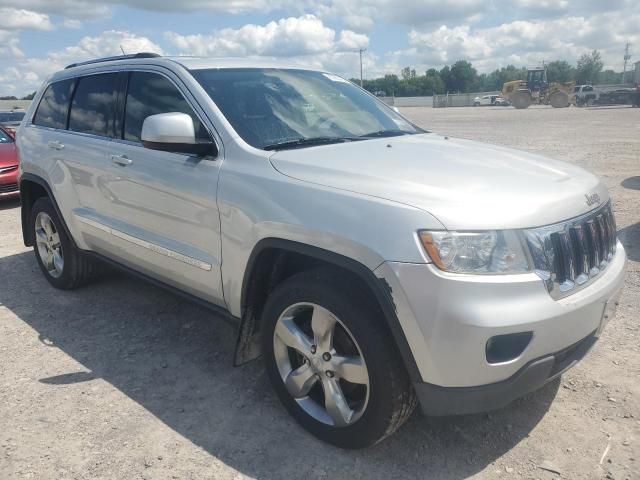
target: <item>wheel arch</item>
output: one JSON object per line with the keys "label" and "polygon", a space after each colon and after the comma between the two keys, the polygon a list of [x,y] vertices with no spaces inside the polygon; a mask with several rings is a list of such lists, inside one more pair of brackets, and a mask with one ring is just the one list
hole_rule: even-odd
{"label": "wheel arch", "polygon": [[66,234],[75,248],[75,242],[72,236],[55,198],[51,188],[45,179],[37,175],[29,173],[23,173],[20,178],[21,218],[21,222],[24,246],[33,246],[34,240],[29,227],[29,222],[33,205],[38,198],[44,197],[48,197],[51,201],[56,212],[61,222]]}
{"label": "wheel arch", "polygon": [[[256,244],[248,260],[243,279],[241,298],[241,320],[235,352],[235,364],[239,365],[260,356],[259,339],[261,309],[270,291],[280,282],[294,274],[309,268],[328,265],[345,271],[354,276],[366,290],[378,307],[392,335],[395,344],[412,381],[420,381],[421,377],[416,363],[397,316],[396,309],[391,293],[391,288],[386,281],[377,277],[371,269],[358,261],[328,250],[294,241],[277,238],[264,238]],[[292,261],[296,264],[292,269],[291,265]]]}

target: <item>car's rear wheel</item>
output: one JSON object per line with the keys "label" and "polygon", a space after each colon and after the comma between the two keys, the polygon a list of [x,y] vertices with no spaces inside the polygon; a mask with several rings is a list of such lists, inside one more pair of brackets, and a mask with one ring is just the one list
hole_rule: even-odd
{"label": "car's rear wheel", "polygon": [[370,297],[339,273],[328,269],[319,269],[293,276],[277,287],[269,297],[263,313],[262,346],[266,367],[272,383],[284,406],[303,427],[321,439],[344,448],[360,448],[376,443],[395,431],[410,415],[417,402],[410,382],[378,311],[371,307]]}
{"label": "car's rear wheel", "polygon": [[58,289],[73,289],[85,284],[91,277],[96,270],[95,260],[89,258],[74,246],[67,234],[59,217],[49,198],[43,197],[36,200],[31,210],[31,223],[34,242],[34,250],[38,264],[49,283]]}

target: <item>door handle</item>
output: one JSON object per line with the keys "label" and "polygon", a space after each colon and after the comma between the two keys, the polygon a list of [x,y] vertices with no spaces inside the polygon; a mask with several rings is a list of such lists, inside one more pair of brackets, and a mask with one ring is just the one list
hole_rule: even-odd
{"label": "door handle", "polygon": [[132,165],[133,161],[124,155],[111,155],[111,161],[116,164],[120,166],[127,166]]}
{"label": "door handle", "polygon": [[64,148],[64,144],[58,141],[49,141],[48,143],[48,147],[56,150],[60,150]]}

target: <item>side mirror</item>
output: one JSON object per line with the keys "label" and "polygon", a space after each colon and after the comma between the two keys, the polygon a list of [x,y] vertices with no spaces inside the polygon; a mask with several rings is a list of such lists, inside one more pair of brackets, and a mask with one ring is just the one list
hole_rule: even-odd
{"label": "side mirror", "polygon": [[212,155],[217,155],[217,149],[215,145],[212,141],[204,142],[196,140],[193,120],[188,114],[177,112],[172,112],[148,116],[143,123],[141,135],[141,140],[144,147],[155,150],[195,155],[199,156]]}

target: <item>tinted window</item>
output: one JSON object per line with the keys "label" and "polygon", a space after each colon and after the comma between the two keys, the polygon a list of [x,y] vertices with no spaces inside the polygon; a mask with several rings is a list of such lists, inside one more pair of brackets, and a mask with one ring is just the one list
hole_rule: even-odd
{"label": "tinted window", "polygon": [[112,73],[88,76],[80,78],[73,97],[69,122],[69,130],[103,136],[112,137],[114,129],[116,89],[117,73]]}
{"label": "tinted window", "polygon": [[193,119],[197,140],[209,140],[209,136],[205,128],[177,88],[167,79],[159,74],[142,72],[131,72],[129,82],[125,110],[124,133],[124,139],[139,142],[144,119],[150,115],[173,112],[179,112],[189,114]]}
{"label": "tinted window", "polygon": [[11,143],[13,143],[13,139],[8,133],[1,129],[0,130],[0,144]]}
{"label": "tinted window", "polygon": [[51,84],[47,89],[44,94],[34,117],[33,123],[37,125],[61,129],[65,130],[71,92],[74,80],[70,79]]}

